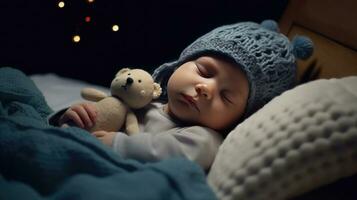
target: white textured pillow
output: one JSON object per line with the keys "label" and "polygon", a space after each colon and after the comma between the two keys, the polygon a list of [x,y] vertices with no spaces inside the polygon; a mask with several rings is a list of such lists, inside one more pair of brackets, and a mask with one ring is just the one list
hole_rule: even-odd
{"label": "white textured pillow", "polygon": [[357,76],[340,79],[320,80],[302,85],[290,90],[275,98],[269,103],[234,129],[227,137],[221,146],[208,176],[208,181],[219,199],[236,199],[240,200],[251,199],[286,199],[306,192],[344,177],[357,173]]}

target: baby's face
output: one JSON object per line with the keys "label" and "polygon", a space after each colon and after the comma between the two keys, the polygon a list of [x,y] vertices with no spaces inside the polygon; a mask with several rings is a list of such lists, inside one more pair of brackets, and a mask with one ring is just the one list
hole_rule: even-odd
{"label": "baby's face", "polygon": [[249,87],[247,78],[243,71],[232,63],[217,57],[211,57],[205,56],[186,63],[182,65],[173,73],[168,82],[167,90],[168,94],[168,113],[183,121],[208,127],[217,130],[221,130],[227,128],[239,119],[242,115],[246,107],[249,91]]}

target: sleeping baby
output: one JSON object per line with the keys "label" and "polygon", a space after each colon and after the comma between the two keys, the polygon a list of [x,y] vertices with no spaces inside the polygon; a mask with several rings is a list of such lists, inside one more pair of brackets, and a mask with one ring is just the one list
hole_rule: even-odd
{"label": "sleeping baby", "polygon": [[[224,136],[232,130],[235,126],[248,117],[276,96],[293,87],[295,83],[296,69],[296,58],[306,59],[312,54],[313,48],[312,42],[306,37],[296,36],[291,43],[284,35],[278,33],[277,23],[269,19],[260,24],[249,22],[243,22],[219,27],[197,39],[182,52],[178,60],[161,65],[154,71],[153,76],[156,82],[160,83],[163,91],[159,100],[151,103],[143,109],[135,111],[138,117],[140,133],[129,136],[123,132],[113,132],[97,131],[92,134],[124,158],[135,159],[144,162],[157,161],[172,157],[185,157],[197,163],[204,169],[208,169],[212,163]],[[96,118],[95,106],[89,102],[71,105],[58,120],[60,125],[70,121],[80,127],[88,129],[95,124]]]}

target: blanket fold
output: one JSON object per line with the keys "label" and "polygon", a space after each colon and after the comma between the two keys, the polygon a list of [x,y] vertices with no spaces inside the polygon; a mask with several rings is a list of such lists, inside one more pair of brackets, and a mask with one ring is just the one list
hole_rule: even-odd
{"label": "blanket fold", "polygon": [[182,199],[200,199],[204,200],[215,199],[214,194],[206,183],[205,174],[198,165],[184,158],[175,158],[155,163],[140,163],[134,160],[125,160],[118,155],[84,130],[74,127],[63,129],[47,125],[46,118],[52,111],[48,106],[43,96],[32,81],[19,70],[5,67],[0,69],[0,199],[153,199],[157,200]]}

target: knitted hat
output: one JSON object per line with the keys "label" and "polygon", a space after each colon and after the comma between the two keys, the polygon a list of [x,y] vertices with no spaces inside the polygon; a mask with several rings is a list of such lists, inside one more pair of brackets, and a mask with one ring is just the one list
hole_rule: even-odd
{"label": "knitted hat", "polygon": [[250,90],[247,105],[245,112],[245,117],[250,115],[269,101],[276,96],[289,89],[295,85],[296,75],[296,58],[306,59],[313,53],[313,44],[309,38],[301,36],[296,36],[291,43],[287,37],[282,34],[278,33],[278,27],[276,22],[271,20],[266,20],[259,24],[252,22],[243,22],[219,27],[197,39],[182,52],[178,60],[173,62],[164,64],[155,70],[153,74],[154,79],[161,84],[163,91],[162,95],[163,99],[167,98],[166,86],[171,75],[180,65],[204,55],[220,55],[229,58],[239,66],[245,73],[248,79]]}

